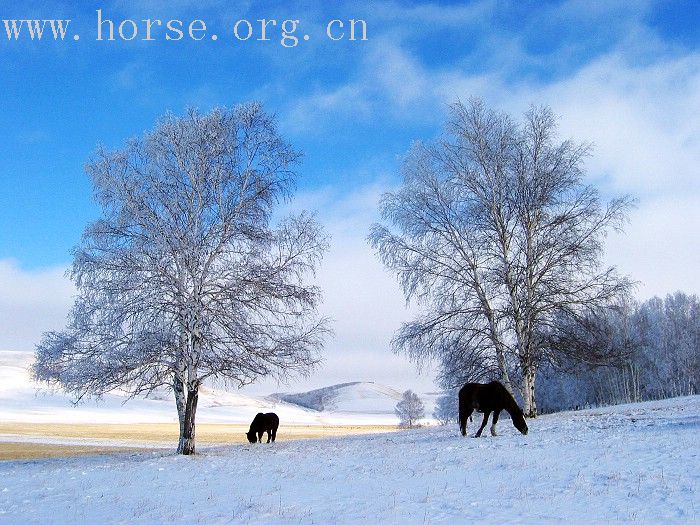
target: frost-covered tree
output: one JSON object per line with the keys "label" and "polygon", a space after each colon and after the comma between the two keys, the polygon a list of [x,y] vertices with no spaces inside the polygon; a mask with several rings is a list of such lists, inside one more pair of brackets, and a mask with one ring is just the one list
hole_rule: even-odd
{"label": "frost-covered tree", "polygon": [[487,109],[481,101],[473,100],[467,105],[458,102],[451,107],[446,136],[437,142],[416,144],[406,158],[402,168],[403,187],[382,197],[381,210],[385,224],[374,225],[368,238],[387,267],[397,273],[407,300],[415,300],[422,308],[420,316],[402,326],[393,341],[394,350],[406,352],[414,361],[437,358],[441,366],[441,382],[451,388],[458,381],[499,378],[511,392],[514,380],[520,385],[527,416],[536,416],[535,383],[537,368],[558,349],[548,341],[555,320],[565,317],[574,320],[617,300],[629,289],[629,282],[602,264],[603,242],[608,229],[620,227],[630,202],[626,196],[603,204],[596,188],[584,183],[583,162],[589,152],[588,146],[556,139],[556,119],[549,108],[531,108],[519,124],[508,116]]}
{"label": "frost-covered tree", "polygon": [[404,392],[402,398],[397,404],[395,408],[395,413],[399,419],[402,425],[411,428],[417,424],[418,420],[422,419],[425,415],[424,405],[419,396],[410,389]]}
{"label": "frost-covered tree", "polygon": [[442,395],[437,398],[433,413],[433,417],[442,425],[446,425],[452,422],[456,422],[458,419],[458,396],[457,392],[449,392],[443,395]]}
{"label": "frost-covered tree", "polygon": [[640,304],[631,303],[619,310],[609,311],[607,315],[590,317],[582,326],[586,330],[572,331],[567,327],[556,331],[567,336],[557,341],[556,344],[571,348],[593,346],[618,355],[614,360],[602,364],[595,361],[584,362],[566,357],[548,365],[541,378],[539,399],[551,411],[585,406],[629,402],[696,394],[700,391],[700,302],[696,296],[677,292],[662,299],[655,297]]}
{"label": "frost-covered tree", "polygon": [[321,291],[308,283],[328,243],[315,219],[306,212],[273,221],[275,205],[291,197],[299,154],[279,136],[274,120],[255,102],[205,113],[190,109],[182,118],[167,114],[153,130],[114,151],[99,149],[87,166],[103,216],[87,228],[75,253],[70,273],[79,291],[65,332],[45,334],[36,351],[35,378],[54,382],[79,398],[122,388],[135,397],[165,385],[173,387],[180,424],[179,453],[188,454],[195,452],[195,418],[199,389],[205,379],[214,378],[240,386],[269,375],[305,374],[317,363],[328,323],[316,314]]}

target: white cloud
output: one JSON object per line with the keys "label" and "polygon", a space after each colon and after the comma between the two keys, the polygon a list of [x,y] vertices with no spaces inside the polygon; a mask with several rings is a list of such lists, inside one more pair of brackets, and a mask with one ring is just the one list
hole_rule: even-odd
{"label": "white cloud", "polygon": [[[517,116],[533,103],[550,105],[560,117],[561,137],[594,143],[593,157],[586,162],[590,180],[602,188],[604,195],[631,193],[640,204],[632,213],[624,234],[610,234],[606,260],[640,283],[636,294],[642,299],[679,290],[700,294],[700,247],[693,241],[700,219],[700,54],[667,48],[638,22],[647,5],[644,1],[633,4],[621,3],[587,14],[589,20],[610,16],[607,10],[630,9],[631,16],[624,24],[628,31],[616,47],[567,74],[550,80],[532,79],[512,83],[512,70],[518,60],[536,62],[512,39],[504,41],[507,47],[493,51],[499,66],[483,74],[466,73],[461,67],[431,69],[401,45],[400,39],[378,37],[372,42],[358,72],[348,83],[327,92],[317,92],[298,102],[299,114],[319,114],[309,109],[322,107],[334,126],[339,117],[377,119],[392,118],[399,122],[427,122],[440,126],[448,103],[474,95],[484,97],[491,105]],[[344,357],[346,351],[359,359],[368,348],[378,363],[406,369],[389,361],[388,342],[393,332],[409,314],[403,309],[403,300],[393,277],[383,270],[362,239],[376,212],[376,188],[365,188],[350,196],[327,189],[315,195],[317,208],[335,208],[335,215],[322,217],[336,237],[321,274],[328,299],[325,310],[339,319],[337,339],[330,344],[326,366],[320,373],[335,376],[337,372],[365,366]],[[561,7],[557,15],[562,19],[576,18],[589,5],[574,0]],[[371,196],[363,206],[358,203],[359,196]],[[323,123],[315,122],[314,127],[323,131]]]}
{"label": "white cloud", "polygon": [[73,284],[64,276],[66,268],[60,267],[31,271],[22,270],[16,263],[10,260],[0,260],[0,317],[3,329],[0,333],[0,350],[32,350],[39,341],[43,332],[62,329],[65,325],[74,292]]}
{"label": "white cloud", "polygon": [[562,135],[595,142],[594,156],[589,163],[590,172],[607,178],[613,190],[631,192],[641,197],[658,194],[685,194],[699,191],[698,168],[700,162],[700,54],[665,59],[645,66],[631,65],[621,54],[617,53],[598,60],[583,68],[572,77],[547,86],[521,88],[517,94],[517,99],[549,104],[561,117]]}
{"label": "white cloud", "polygon": [[607,261],[639,282],[636,292],[638,298],[644,300],[656,295],[661,297],[679,290],[700,295],[700,249],[695,241],[700,223],[700,196],[696,195],[676,196],[645,200],[631,213],[630,222],[623,234],[612,234],[607,243]]}
{"label": "white cloud", "polygon": [[694,242],[700,218],[700,53],[677,56],[659,56],[653,61],[641,64],[629,58],[634,54],[619,50],[588,64],[570,77],[548,85],[536,86],[521,86],[510,94],[509,104],[512,111],[520,110],[530,103],[549,104],[561,118],[561,136],[594,143],[593,156],[586,162],[590,180],[602,188],[606,195],[628,193],[637,198],[639,206],[631,214],[623,235],[613,234],[608,243],[607,260],[639,283],[637,294],[642,299],[681,290],[691,293],[700,293],[700,275],[697,270],[700,259],[700,246]]}
{"label": "white cloud", "polygon": [[375,121],[390,117],[397,123],[434,123],[436,115],[444,115],[447,104],[455,101],[459,94],[476,94],[487,91],[496,80],[490,75],[467,76],[454,69],[429,70],[414,56],[401,47],[396,40],[385,37],[377,37],[367,44],[367,51],[354,78],[347,83],[328,90],[317,90],[307,96],[296,99],[283,116],[284,124],[301,132],[309,132],[315,130],[320,133],[344,120],[361,121]]}

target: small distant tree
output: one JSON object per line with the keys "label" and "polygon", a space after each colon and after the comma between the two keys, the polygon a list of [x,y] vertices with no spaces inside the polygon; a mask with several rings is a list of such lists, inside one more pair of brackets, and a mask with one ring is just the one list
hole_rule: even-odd
{"label": "small distant tree", "polygon": [[405,426],[410,428],[416,425],[417,421],[425,416],[424,404],[416,393],[409,389],[403,393],[402,400],[398,402],[395,409],[395,413],[400,420],[402,426]]}
{"label": "small distant tree", "polygon": [[436,404],[433,413],[433,417],[442,425],[446,425],[457,420],[458,412],[458,397],[456,392],[450,392],[437,398]]}

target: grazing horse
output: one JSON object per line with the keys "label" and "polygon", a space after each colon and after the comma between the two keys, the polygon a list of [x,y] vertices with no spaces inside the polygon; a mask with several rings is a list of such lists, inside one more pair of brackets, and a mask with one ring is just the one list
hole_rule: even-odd
{"label": "grazing horse", "polygon": [[250,443],[262,442],[263,433],[267,432],[267,443],[274,442],[279,424],[279,417],[274,413],[258,413],[255,417],[251,424],[250,429],[246,434],[247,438]]}
{"label": "grazing horse", "polygon": [[491,435],[496,436],[496,425],[501,411],[505,409],[510,414],[513,424],[522,434],[527,435],[528,429],[522,411],[506,388],[499,381],[493,381],[487,384],[473,383],[466,383],[459,391],[459,418],[461,434],[465,437],[467,428],[467,421],[474,410],[485,413],[481,426],[474,437],[480,437],[491,413],[494,412],[491,430]]}

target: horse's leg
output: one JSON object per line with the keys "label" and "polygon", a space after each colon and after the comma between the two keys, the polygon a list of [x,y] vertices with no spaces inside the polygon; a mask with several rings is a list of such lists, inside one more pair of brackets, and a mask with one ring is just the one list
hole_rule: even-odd
{"label": "horse's leg", "polygon": [[276,436],[276,428],[273,428],[271,438],[273,443],[275,442]]}
{"label": "horse's leg", "polygon": [[474,437],[478,437],[477,438],[481,436],[482,432],[486,425],[491,412],[492,411],[485,411],[484,414],[483,420],[481,425]]}
{"label": "horse's leg", "polygon": [[500,413],[500,410],[496,410],[493,417],[492,422],[491,429],[491,435],[493,436],[497,436],[496,427]]}
{"label": "horse's leg", "polygon": [[467,430],[467,423],[471,416],[473,409],[468,407],[467,409],[463,410],[460,416],[460,428],[462,436],[466,436]]}
{"label": "horse's leg", "polygon": [[267,432],[267,443],[270,443],[271,439],[271,430],[268,429]]}
{"label": "horse's leg", "polygon": [[259,431],[257,434],[258,441],[257,439],[257,441],[261,443],[262,442],[262,438],[264,431]]}

